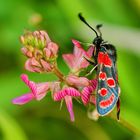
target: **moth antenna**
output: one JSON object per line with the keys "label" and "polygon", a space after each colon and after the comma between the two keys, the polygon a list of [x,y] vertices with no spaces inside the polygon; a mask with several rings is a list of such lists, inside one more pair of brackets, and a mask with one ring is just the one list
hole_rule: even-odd
{"label": "moth antenna", "polygon": [[100,29],[103,25],[102,24],[98,24],[97,26],[96,24],[96,28],[102,38],[102,34]]}
{"label": "moth antenna", "polygon": [[95,29],[91,26],[90,26],[80,12],[78,15],[81,21],[85,23],[88,27],[94,31],[97,37],[98,37],[98,35]]}

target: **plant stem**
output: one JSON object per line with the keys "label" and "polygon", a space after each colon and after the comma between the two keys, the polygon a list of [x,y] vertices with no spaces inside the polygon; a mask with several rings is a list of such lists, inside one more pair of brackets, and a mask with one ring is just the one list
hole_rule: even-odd
{"label": "plant stem", "polygon": [[[129,130],[135,134],[140,135],[140,130],[137,129],[137,128],[127,121],[121,118],[120,119],[118,122]],[[109,114],[108,116],[114,120],[116,120],[116,115],[113,113]]]}
{"label": "plant stem", "polygon": [[60,71],[56,65],[54,65],[53,71],[55,75],[59,78],[60,81],[64,81],[64,76],[61,71]]}

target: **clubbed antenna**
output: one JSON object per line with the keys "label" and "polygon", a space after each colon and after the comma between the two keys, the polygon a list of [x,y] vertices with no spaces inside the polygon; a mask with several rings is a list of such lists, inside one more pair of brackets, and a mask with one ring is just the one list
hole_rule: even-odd
{"label": "clubbed antenna", "polygon": [[78,15],[81,21],[85,23],[88,27],[94,31],[97,37],[98,37],[98,35],[95,29],[90,26],[80,12]]}
{"label": "clubbed antenna", "polygon": [[102,34],[100,30],[100,29],[103,25],[102,24],[98,24],[97,26],[96,24],[96,28],[102,38]]}

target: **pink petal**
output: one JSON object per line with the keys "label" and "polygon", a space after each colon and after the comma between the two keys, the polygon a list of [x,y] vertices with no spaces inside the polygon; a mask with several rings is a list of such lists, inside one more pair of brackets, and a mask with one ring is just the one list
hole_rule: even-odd
{"label": "pink petal", "polygon": [[33,56],[32,51],[28,50],[26,47],[22,47],[21,50],[22,53],[26,56],[31,58]]}
{"label": "pink petal", "polygon": [[74,68],[75,64],[74,59],[75,61],[75,58],[73,54],[63,54],[62,56],[64,60],[66,63],[66,65],[67,63],[70,68]]}
{"label": "pink petal", "polygon": [[29,81],[28,85],[35,97],[37,94],[38,93],[36,84],[32,81]]}
{"label": "pink petal", "polygon": [[[90,59],[92,57],[94,48],[92,47],[91,46],[88,50],[88,51],[85,56],[85,57]],[[89,62],[84,58],[83,62],[82,60],[80,67],[81,65],[81,68],[86,68],[89,64]]]}
{"label": "pink petal", "polygon": [[31,65],[38,67],[41,67],[40,63],[33,57],[31,60]]}
{"label": "pink petal", "polygon": [[29,81],[28,76],[26,74],[23,74],[22,73],[21,78],[24,82],[31,90],[34,95],[35,97],[37,93],[37,88],[35,83],[33,81]]}
{"label": "pink petal", "polygon": [[43,37],[44,35],[44,37],[46,40],[47,44],[52,41],[50,40],[52,39],[50,39],[48,34],[46,33],[48,32],[41,30],[43,31],[38,31],[40,32]]}
{"label": "pink petal", "polygon": [[91,84],[83,89],[82,92],[81,98],[85,106],[86,105],[89,103],[91,94],[94,92],[92,91],[95,91],[97,84],[97,80],[96,79],[94,80],[89,81],[91,82]]}
{"label": "pink petal", "polygon": [[70,115],[71,121],[74,121],[75,120],[74,115],[73,109],[72,98],[71,96],[65,96],[65,100],[68,111]]}
{"label": "pink petal", "polygon": [[60,101],[62,99],[67,95],[77,97],[75,96],[80,96],[81,95],[79,91],[71,87],[69,87],[64,89],[60,91],[59,91],[54,94],[54,100],[56,101]]}
{"label": "pink petal", "polygon": [[85,105],[89,103],[91,92],[92,94],[92,90],[91,86],[87,86],[89,87],[85,87],[82,91],[82,93],[81,98],[84,104]]}
{"label": "pink petal", "polygon": [[45,71],[50,72],[52,69],[50,64],[42,59],[40,61]]}
{"label": "pink petal", "polygon": [[54,99],[54,101],[59,101],[65,97],[66,95],[66,94],[65,90],[61,90],[63,91],[59,91],[55,93],[53,97]]}
{"label": "pink petal", "polygon": [[25,63],[25,69],[31,72],[40,72],[38,73],[42,72],[41,66],[39,62],[34,58],[29,58],[31,59],[27,59],[27,61]]}
{"label": "pink petal", "polygon": [[36,100],[40,101],[42,99],[46,96],[47,92],[42,93],[36,95]]}
{"label": "pink petal", "polygon": [[84,68],[88,66],[89,64],[84,57],[85,55],[85,57],[89,57],[88,53],[82,48],[81,44],[77,41],[77,42],[73,44],[75,44],[74,49],[75,63],[77,64],[75,64],[77,68],[80,68],[78,69],[83,68]]}
{"label": "pink petal", "polygon": [[52,94],[52,95],[57,92],[60,91],[61,87],[60,86],[60,82],[52,82],[50,83],[50,87]]}
{"label": "pink petal", "polygon": [[45,54],[46,57],[49,58],[51,57],[51,50],[47,49],[49,48],[44,48],[44,50],[43,50]]}
{"label": "pink petal", "polygon": [[73,86],[80,87],[84,87],[89,85],[89,80],[88,79],[84,77],[80,77],[73,75],[69,75],[66,79],[67,83]]}
{"label": "pink petal", "polygon": [[79,41],[75,40],[72,40],[72,41],[74,45],[74,55],[77,57],[84,57],[82,56],[87,54],[87,53],[82,47]]}
{"label": "pink petal", "polygon": [[90,47],[88,51],[86,52],[82,47],[80,43],[81,42],[79,42],[76,40],[72,40],[72,41],[74,45],[74,49],[73,54],[65,54],[64,53],[63,58],[71,69],[73,69],[73,71],[78,71],[79,69],[87,67],[89,64],[89,62],[83,57],[87,57],[90,58],[92,55],[93,51],[93,47]]}
{"label": "pink petal", "polygon": [[36,96],[36,100],[40,100],[45,97],[47,93],[50,88],[50,86],[48,82],[44,82],[46,83],[41,83],[37,84],[37,91]]}
{"label": "pink petal", "polygon": [[53,56],[52,57],[57,55],[58,49],[59,48],[57,44],[52,42],[50,42],[47,47],[50,51],[51,50]]}
{"label": "pink petal", "polygon": [[94,46],[90,46],[90,47],[87,52],[87,55],[90,57],[88,58],[92,57],[94,49]]}
{"label": "pink petal", "polygon": [[98,79],[92,79],[94,80],[90,80],[92,88],[95,90],[97,86],[98,81],[96,80]]}
{"label": "pink petal", "polygon": [[82,60],[80,66],[80,68],[84,68],[88,67],[89,63],[84,57],[85,60]]}
{"label": "pink petal", "polygon": [[12,100],[12,103],[15,104],[22,105],[27,103],[33,99],[34,99],[34,97],[32,93],[27,93],[29,94],[25,94]]}
{"label": "pink petal", "polygon": [[83,50],[83,49],[76,46],[74,46],[74,51],[75,61],[76,65],[80,65],[81,61],[83,60],[86,53],[87,52]]}
{"label": "pink petal", "polygon": [[78,70],[81,62],[81,59],[83,59],[83,56],[85,52],[81,47],[80,43],[78,41],[74,40],[72,40],[74,44],[74,50],[73,54],[65,54],[64,53],[63,58],[70,68],[73,69]]}
{"label": "pink petal", "polygon": [[31,64],[31,59],[27,59],[27,61],[25,63],[25,69],[31,72],[35,72],[34,69]]}
{"label": "pink petal", "polygon": [[21,76],[20,76],[23,82],[28,86],[29,80],[27,75],[25,74],[21,74]]}
{"label": "pink petal", "polygon": [[43,72],[43,69],[38,67],[33,67],[34,71],[34,72],[41,73]]}
{"label": "pink petal", "polygon": [[80,92],[74,88],[70,87],[65,89],[66,95],[77,97],[75,96],[81,96]]}
{"label": "pink petal", "polygon": [[76,46],[80,48],[81,48],[81,46],[80,42],[74,39],[72,39],[72,44],[73,42],[74,46]]}

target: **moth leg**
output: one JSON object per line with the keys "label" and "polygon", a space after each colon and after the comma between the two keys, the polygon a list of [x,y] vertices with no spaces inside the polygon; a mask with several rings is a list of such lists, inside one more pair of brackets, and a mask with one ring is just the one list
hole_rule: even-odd
{"label": "moth leg", "polygon": [[95,65],[95,64],[94,60],[88,58],[84,56],[84,60],[85,58],[91,65]]}
{"label": "moth leg", "polygon": [[117,102],[117,118],[119,122],[120,119],[120,97]]}
{"label": "moth leg", "polygon": [[89,74],[93,74],[92,73],[96,68],[98,65],[99,64],[96,65],[91,69],[89,73],[84,76],[86,76],[91,75]]}
{"label": "moth leg", "polygon": [[88,58],[84,56],[84,57],[91,65],[95,65],[94,67],[93,68],[87,75],[86,73],[86,76],[90,75],[95,69],[98,65],[98,63],[96,66],[95,64],[95,62],[91,59]]}

